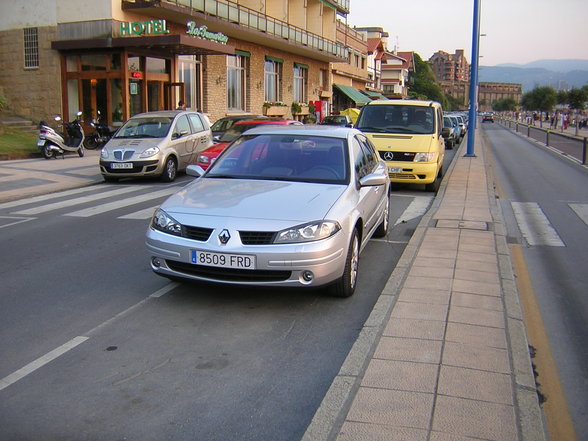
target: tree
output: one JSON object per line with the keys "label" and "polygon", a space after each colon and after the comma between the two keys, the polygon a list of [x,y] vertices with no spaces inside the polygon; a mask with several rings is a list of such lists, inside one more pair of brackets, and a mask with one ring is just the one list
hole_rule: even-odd
{"label": "tree", "polygon": [[588,101],[588,89],[585,85],[584,88],[580,89],[575,88],[571,89],[568,93],[568,97],[567,104],[569,104],[570,108],[578,110],[583,110],[585,106],[586,101]]}
{"label": "tree", "polygon": [[514,98],[510,97],[509,97],[498,100],[491,104],[494,111],[512,111],[516,110],[517,104]]}
{"label": "tree", "polygon": [[547,112],[552,110],[557,102],[557,92],[551,87],[546,86],[542,87],[537,87],[522,96],[521,103],[522,107],[528,110],[535,111],[533,110],[545,111]]}
{"label": "tree", "polygon": [[437,101],[445,108],[449,108],[449,103],[445,95],[441,89],[429,64],[421,59],[420,55],[414,52],[415,72],[413,78],[415,83],[410,87],[409,96],[413,98]]}
{"label": "tree", "polygon": [[567,104],[568,102],[568,92],[564,90],[560,90],[558,91],[557,92],[557,104]]}

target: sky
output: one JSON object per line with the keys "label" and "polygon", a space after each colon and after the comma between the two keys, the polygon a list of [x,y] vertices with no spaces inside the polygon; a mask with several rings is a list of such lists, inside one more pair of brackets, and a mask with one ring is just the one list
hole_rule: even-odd
{"label": "sky", "polygon": [[[588,59],[588,0],[480,0],[480,33],[487,35],[480,38],[479,54],[481,66],[493,66],[506,63],[525,64],[533,61],[547,59]],[[351,0],[347,22],[349,26],[368,27],[381,27],[388,35],[388,50],[413,51],[419,54],[424,61],[440,50],[454,54],[456,49],[464,49],[467,61],[471,63],[474,0]]]}

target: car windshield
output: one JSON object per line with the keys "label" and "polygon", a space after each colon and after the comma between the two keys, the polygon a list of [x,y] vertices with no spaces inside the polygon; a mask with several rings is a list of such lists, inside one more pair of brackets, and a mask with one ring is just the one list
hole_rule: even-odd
{"label": "car windshield", "polygon": [[273,180],[343,184],[348,183],[348,159],[346,143],[345,139],[320,136],[279,134],[243,135],[224,151],[208,170],[205,178],[224,178]]}
{"label": "car windshield", "polygon": [[363,108],[357,123],[357,128],[362,131],[388,133],[432,134],[435,129],[435,124],[434,109],[431,107],[408,105],[368,105]]}
{"label": "car windshield", "polygon": [[242,133],[251,128],[256,126],[258,124],[235,124],[228,130],[219,138],[219,142],[231,142],[241,135]]}
{"label": "car windshield", "polygon": [[146,117],[144,118],[133,118],[127,121],[116,133],[115,138],[162,138],[167,135],[173,121],[173,117]]}
{"label": "car windshield", "polygon": [[345,116],[328,116],[324,118],[323,122],[326,123],[341,123],[343,124],[347,122]]}

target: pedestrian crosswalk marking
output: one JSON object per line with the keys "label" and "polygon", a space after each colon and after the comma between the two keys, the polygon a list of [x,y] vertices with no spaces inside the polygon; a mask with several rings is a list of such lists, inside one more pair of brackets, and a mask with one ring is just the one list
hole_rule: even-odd
{"label": "pedestrian crosswalk marking", "polygon": [[141,195],[125,199],[123,199],[95,206],[85,209],[65,214],[66,216],[81,217],[88,217],[136,204],[157,198],[167,196],[175,192],[181,188],[181,186],[177,186],[173,187],[169,187],[162,190]]}
{"label": "pedestrian crosswalk marking", "polygon": [[52,193],[43,195],[6,202],[0,204],[0,209],[13,208],[18,206],[27,205],[39,202],[43,202],[49,200],[57,198],[70,196],[95,190],[97,188],[93,186],[91,187],[86,187],[74,189],[56,193]]}
{"label": "pedestrian crosswalk marking", "polygon": [[[138,190],[138,187],[124,187],[126,188],[121,188],[96,194],[84,196],[78,198],[61,201],[37,207],[14,212],[11,214],[24,215],[34,215],[60,209],[95,201],[121,195],[127,193],[133,192]],[[145,188],[144,186],[139,188]]]}
{"label": "pedestrian crosswalk marking", "polygon": [[139,211],[118,217],[120,219],[124,219],[143,220],[150,219],[157,208],[159,206],[157,205]]}
{"label": "pedestrian crosswalk marking", "polygon": [[572,210],[576,213],[585,224],[588,225],[588,204],[580,204],[575,203],[571,204],[568,204]]}
{"label": "pedestrian crosswalk marking", "polygon": [[565,245],[537,203],[527,202],[511,202],[514,214],[518,225],[525,240],[532,246],[540,245],[564,247]]}

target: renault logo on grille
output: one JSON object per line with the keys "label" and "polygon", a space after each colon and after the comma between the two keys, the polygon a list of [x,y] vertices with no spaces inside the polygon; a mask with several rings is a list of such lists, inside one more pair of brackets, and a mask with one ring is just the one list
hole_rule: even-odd
{"label": "renault logo on grille", "polygon": [[225,244],[229,241],[230,237],[231,237],[229,232],[227,232],[229,231],[225,229],[223,230],[222,230],[218,237],[221,243],[221,244]]}
{"label": "renault logo on grille", "polygon": [[387,161],[392,161],[394,158],[394,153],[392,152],[385,152],[383,156],[383,159]]}

